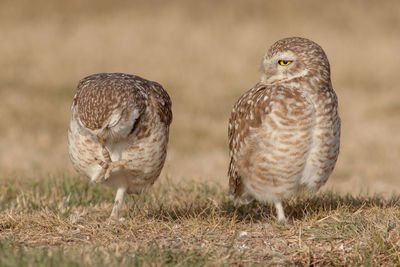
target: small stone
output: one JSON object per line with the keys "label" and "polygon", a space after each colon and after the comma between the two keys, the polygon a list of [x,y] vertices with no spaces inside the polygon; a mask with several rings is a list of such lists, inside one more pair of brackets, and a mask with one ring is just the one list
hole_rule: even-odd
{"label": "small stone", "polygon": [[241,231],[238,236],[239,238],[243,238],[248,236],[248,232],[245,231]]}

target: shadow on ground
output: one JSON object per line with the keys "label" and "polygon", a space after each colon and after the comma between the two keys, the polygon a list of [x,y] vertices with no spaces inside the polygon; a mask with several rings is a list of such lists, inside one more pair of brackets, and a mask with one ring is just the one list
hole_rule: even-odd
{"label": "shadow on ground", "polygon": [[[222,196],[217,200],[211,198],[203,199],[196,201],[179,201],[172,203],[161,204],[149,209],[145,209],[140,203],[136,203],[135,208],[130,210],[130,216],[137,216],[137,212],[146,217],[159,220],[172,221],[192,218],[205,219],[214,216],[226,217],[226,219],[245,222],[257,222],[269,220],[275,220],[275,209],[273,205],[265,204],[255,201],[248,204],[235,207],[234,203],[225,196]],[[338,211],[355,212],[361,209],[375,207],[383,208],[400,207],[400,195],[394,195],[388,199],[380,195],[366,196],[356,196],[346,195],[342,196],[331,192],[326,192],[315,195],[304,194],[299,197],[290,199],[284,202],[285,214],[289,220],[301,220],[320,214],[324,215]]]}

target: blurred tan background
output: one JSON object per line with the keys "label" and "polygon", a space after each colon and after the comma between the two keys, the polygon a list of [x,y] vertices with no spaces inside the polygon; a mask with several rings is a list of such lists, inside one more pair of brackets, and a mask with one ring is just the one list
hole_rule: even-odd
{"label": "blurred tan background", "polygon": [[22,179],[39,178],[43,175],[75,175],[67,154],[66,136],[72,99],[78,81],[89,74],[101,72],[122,72],[134,74],[159,82],[168,90],[173,102],[174,120],[172,124],[168,157],[161,179],[194,179],[200,182],[215,181],[227,188],[226,170],[228,163],[227,140],[227,123],[232,106],[239,96],[259,80],[259,65],[264,52],[276,40],[290,36],[300,36],[312,39],[323,47],[331,63],[333,85],[339,97],[342,122],[342,144],[338,164],[328,183],[324,188],[342,192],[367,193],[378,192],[388,194],[400,190],[400,90],[398,82],[400,76],[400,2],[394,1],[163,1],[46,1],[4,1],[0,1],[0,128],[0,178],[13,176]]}

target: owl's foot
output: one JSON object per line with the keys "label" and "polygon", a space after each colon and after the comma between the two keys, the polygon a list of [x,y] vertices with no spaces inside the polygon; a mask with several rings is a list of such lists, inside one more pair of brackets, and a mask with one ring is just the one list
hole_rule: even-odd
{"label": "owl's foot", "polygon": [[108,150],[106,149],[105,145],[106,143],[103,137],[99,136],[97,136],[97,138],[102,147],[102,155],[104,159],[104,161],[101,160],[95,157],[95,161],[102,167],[102,171],[98,177],[94,182],[97,183],[101,183],[107,180],[110,176],[114,168],[121,167],[125,166],[125,165],[128,161],[126,160],[112,161]]}
{"label": "owl's foot", "polygon": [[281,201],[273,203],[275,204],[275,205],[277,216],[277,220],[279,224],[284,225],[286,224],[286,219],[283,208],[282,203]]}
{"label": "owl's foot", "polygon": [[93,182],[97,183],[101,183],[105,181],[110,177],[111,173],[115,168],[119,167],[123,167],[130,161],[125,160],[113,161],[108,162],[102,161],[96,158],[95,157],[96,162],[102,167],[102,170],[100,174],[96,180]]}

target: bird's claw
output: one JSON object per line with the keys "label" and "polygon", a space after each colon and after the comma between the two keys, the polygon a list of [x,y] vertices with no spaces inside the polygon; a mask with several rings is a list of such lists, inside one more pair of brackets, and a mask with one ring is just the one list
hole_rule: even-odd
{"label": "bird's claw", "polygon": [[97,183],[102,183],[106,181],[110,176],[114,168],[121,167],[125,167],[126,162],[127,163],[131,161],[125,160],[112,161],[109,152],[106,148],[105,146],[106,142],[103,137],[98,135],[97,138],[102,147],[102,153],[104,160],[104,161],[97,158],[95,158],[95,160],[102,168],[102,170],[98,177],[94,182]]}
{"label": "bird's claw", "polygon": [[98,184],[101,183],[102,183],[109,179],[110,176],[112,171],[116,168],[119,167],[125,167],[126,163],[130,162],[130,160],[120,160],[112,162],[105,162],[95,158],[96,162],[102,167],[102,170],[98,178],[94,182]]}

